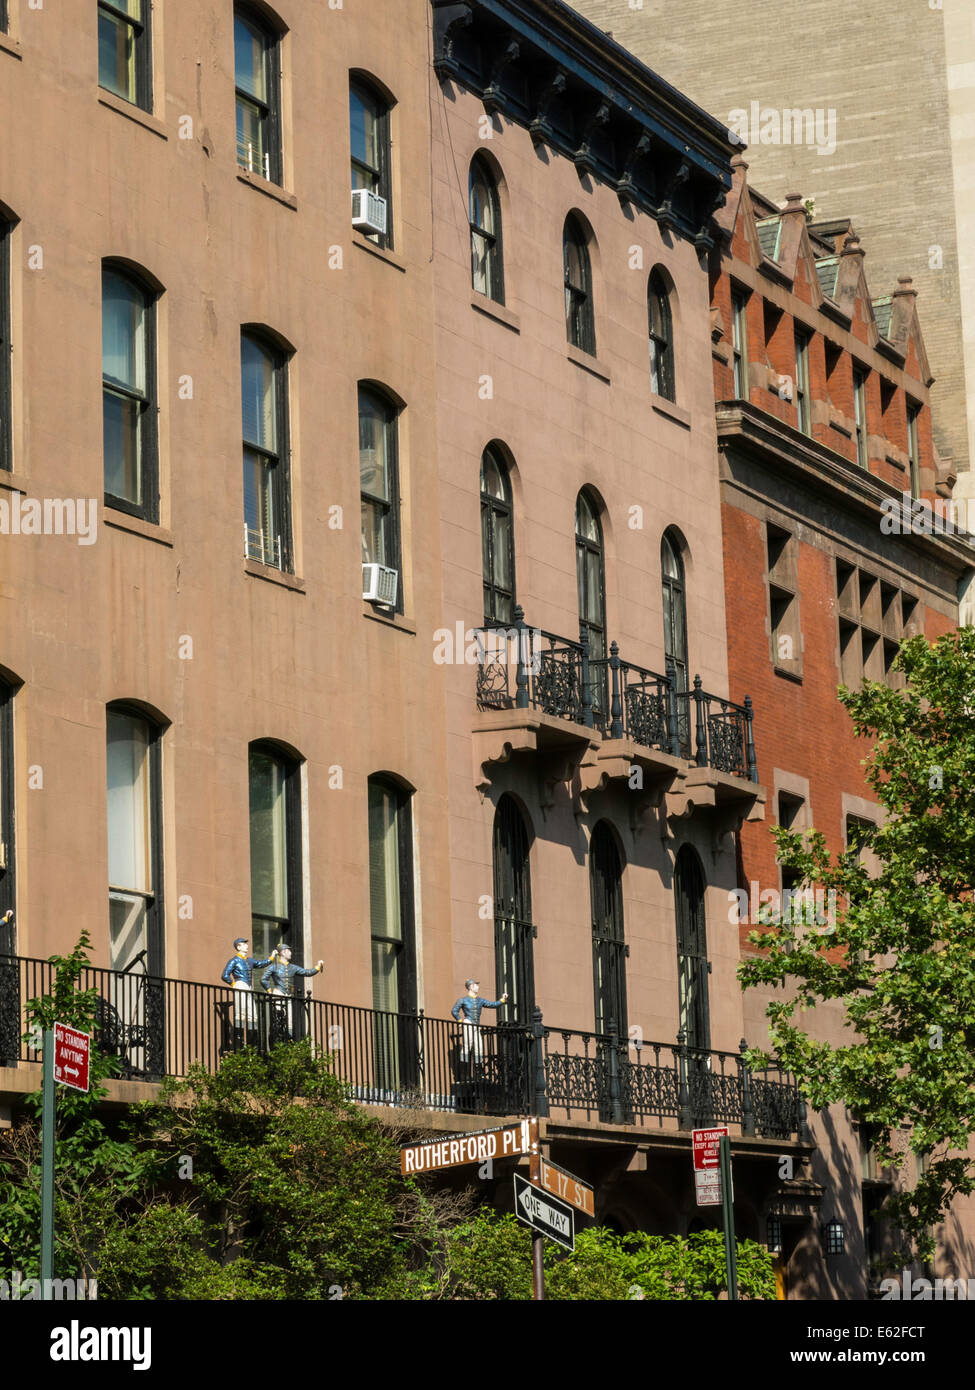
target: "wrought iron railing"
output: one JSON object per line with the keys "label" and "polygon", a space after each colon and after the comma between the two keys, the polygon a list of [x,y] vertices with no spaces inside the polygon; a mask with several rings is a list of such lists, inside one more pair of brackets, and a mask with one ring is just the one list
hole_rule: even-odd
{"label": "wrought iron railing", "polygon": [[522,608],[516,606],[514,624],[477,630],[478,658],[476,684],[477,705],[480,710],[532,709],[600,731],[606,739],[624,739],[757,782],[758,776],[752,727],[753,713],[749,696],[742,707],[703,690],[700,676],[695,678],[692,690],[678,691],[672,664],[664,676],[620,659],[618,643],[611,643],[608,656],[592,656],[585,630],[578,642],[526,625]]}
{"label": "wrought iron railing", "polygon": [[[785,1138],[804,1131],[803,1103],[793,1080],[776,1066],[750,1071],[742,1055],[670,1045],[544,1026],[537,1008],[531,1025],[470,1026],[447,1019],[369,1009],[304,998],[289,999],[215,985],[85,967],[76,988],[96,991],[96,1046],[115,1059],[117,1075],[127,1079],[159,1080],[163,1075],[184,1076],[194,1062],[214,1073],[224,1057],[250,1046],[265,1051],[278,1042],[306,1037],[359,1103],[486,1115],[549,1114],[600,1120],[607,1124],[666,1125],[682,1129],[714,1123],[739,1124],[743,1133]],[[40,1035],[28,1033],[26,1005],[30,999],[52,993],[55,967],[47,961],[0,955],[0,1066],[40,1062]]]}

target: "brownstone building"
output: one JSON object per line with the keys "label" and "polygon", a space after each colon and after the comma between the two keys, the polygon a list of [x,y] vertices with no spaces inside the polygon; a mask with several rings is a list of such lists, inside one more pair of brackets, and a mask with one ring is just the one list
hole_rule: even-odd
{"label": "brownstone building", "polygon": [[[688,1130],[697,1122],[733,1126],[738,1233],[763,1240],[778,1206],[782,1156],[799,1168],[814,1148],[792,1078],[746,1068],[739,1044],[765,1037],[738,990],[739,936],[727,913],[739,881],[736,830],[765,813],[759,769],[795,764],[761,750],[767,710],[729,672],[722,506],[712,371],[715,330],[707,271],[733,175],[723,127],[557,0],[407,0],[350,5],[134,3],[33,13],[9,0],[0,85],[3,363],[0,398],[0,909],[17,913],[0,944],[0,1090],[6,1118],[37,1079],[37,1043],[21,1044],[23,1002],[51,979],[45,958],[90,931],[101,1043],[120,1061],[112,1098],[125,1101],[195,1059],[215,1067],[228,1049],[307,1035],[366,1105],[423,1108],[434,1130],[484,1127],[494,1117],[539,1112],[550,1154],[597,1185],[597,1218],[623,1229],[688,1231],[715,1218],[694,1202]],[[265,994],[263,965],[225,965],[238,937],[262,963],[279,942],[325,975],[289,1001]],[[857,1277],[827,1264],[807,1192],[798,1291],[836,1297]],[[501,1007],[466,1028],[450,1013],[469,976]],[[494,1198],[510,1205],[510,1172],[497,1173]],[[934,575],[923,603],[948,616]]]}

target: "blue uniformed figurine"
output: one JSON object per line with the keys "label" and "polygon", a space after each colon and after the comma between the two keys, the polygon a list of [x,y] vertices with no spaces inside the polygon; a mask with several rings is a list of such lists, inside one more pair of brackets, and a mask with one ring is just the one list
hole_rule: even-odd
{"label": "blue uniformed figurine", "polygon": [[305,968],[291,963],[291,948],[285,945],[277,947],[276,959],[264,973],[261,979],[261,983],[270,996],[275,997],[274,1010],[279,1024],[283,1024],[286,1036],[292,1036],[294,982],[297,977],[315,976],[324,970],[324,962],[320,959],[315,968]]}
{"label": "blue uniformed figurine", "polygon": [[261,960],[247,955],[249,943],[246,938],[237,938],[234,943],[235,954],[227,963],[220,978],[236,991],[241,991],[234,999],[235,1026],[240,1029],[252,1029],[256,1027],[256,1012],[252,994],[252,979],[254,969],[268,966],[276,957],[277,952],[272,952],[270,957]]}
{"label": "blue uniformed figurine", "polygon": [[461,1058],[465,1063],[473,1060],[479,1063],[483,1060],[483,1043],[479,1023],[481,1012],[484,1007],[495,1009],[508,1000],[507,992],[499,1000],[493,1001],[479,998],[479,982],[470,979],[464,983],[468,993],[457,1001],[451,1011],[453,1018],[462,1022],[464,1033],[461,1049]]}

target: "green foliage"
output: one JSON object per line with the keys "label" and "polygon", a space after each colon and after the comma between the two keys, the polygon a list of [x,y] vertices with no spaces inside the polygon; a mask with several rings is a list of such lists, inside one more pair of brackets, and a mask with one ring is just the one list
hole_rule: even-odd
{"label": "green foliage", "polygon": [[[549,1300],[570,1301],[645,1299],[650,1300],[714,1300],[726,1289],[724,1240],[718,1231],[705,1231],[686,1238],[655,1236],[642,1232],[619,1235],[605,1228],[593,1227],[578,1232],[572,1256],[547,1242],[545,1249],[546,1296]],[[532,1297],[530,1231],[509,1214],[499,1215],[490,1208],[481,1208],[474,1217],[451,1230],[447,1244],[447,1276],[441,1296],[459,1300],[526,1300]],[[765,1247],[746,1240],[737,1244],[739,1293],[743,1299],[774,1299],[776,1295],[772,1259]]]}
{"label": "green foliage", "polygon": [[[928,1162],[915,1190],[895,1194],[885,1208],[923,1255],[930,1247],[926,1228],[941,1219],[954,1196],[975,1191],[975,1164],[967,1152],[975,1121],[971,1098],[975,1084],[975,906],[972,895],[975,860],[975,630],[964,629],[930,644],[922,635],[903,642],[895,664],[908,678],[905,691],[868,681],[860,692],[839,691],[858,735],[877,740],[864,775],[887,816],[884,825],[866,831],[865,844],[880,865],[872,877],[854,849],[832,858],[821,833],[773,832],[782,864],[801,873],[804,883],[835,890],[842,906],[836,923],[810,928],[787,921],[749,936],[765,953],[741,964],[742,984],[793,983],[787,997],[769,1003],[770,1036],[778,1057],[795,1074],[814,1108],[841,1102],[873,1129],[879,1162],[897,1168],[904,1160],[903,1146],[893,1141],[897,1130],[910,1130],[910,1147]],[[827,999],[840,1002],[851,1039],[839,1047],[811,1038],[802,1026],[802,1012]]]}

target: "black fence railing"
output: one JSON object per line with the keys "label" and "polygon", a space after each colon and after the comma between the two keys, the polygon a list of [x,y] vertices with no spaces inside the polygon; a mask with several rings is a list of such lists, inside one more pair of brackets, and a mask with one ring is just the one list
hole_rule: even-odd
{"label": "black fence railing", "polygon": [[[392,1013],[304,998],[290,999],[221,986],[85,967],[76,988],[96,991],[96,1046],[115,1059],[117,1074],[126,1079],[159,1080],[163,1075],[184,1076],[194,1062],[214,1073],[225,1056],[252,1046],[264,1052],[278,1042],[306,1037],[360,1103],[485,1115],[544,1114],[597,1118],[608,1124],[672,1123],[683,1129],[713,1123],[739,1124],[743,1132],[783,1138],[804,1131],[802,1102],[793,1080],[776,1067],[751,1072],[742,1055],[645,1042],[543,1026],[539,1009],[531,1025],[477,1026],[415,1014]],[[48,961],[0,955],[0,1067],[41,1061],[40,1038],[27,1027],[27,1001],[52,992],[55,967]]]}
{"label": "black fence railing", "polygon": [[618,643],[611,643],[608,656],[592,655],[585,630],[578,642],[526,625],[522,608],[516,606],[514,623],[509,627],[498,626],[477,630],[478,658],[476,682],[477,707],[482,710],[531,709],[595,729],[609,739],[629,739],[645,747],[652,748],[757,782],[758,776],[752,727],[753,713],[749,696],[742,707],[704,691],[700,677],[695,678],[692,690],[677,690],[672,666],[664,676],[620,659]]}

